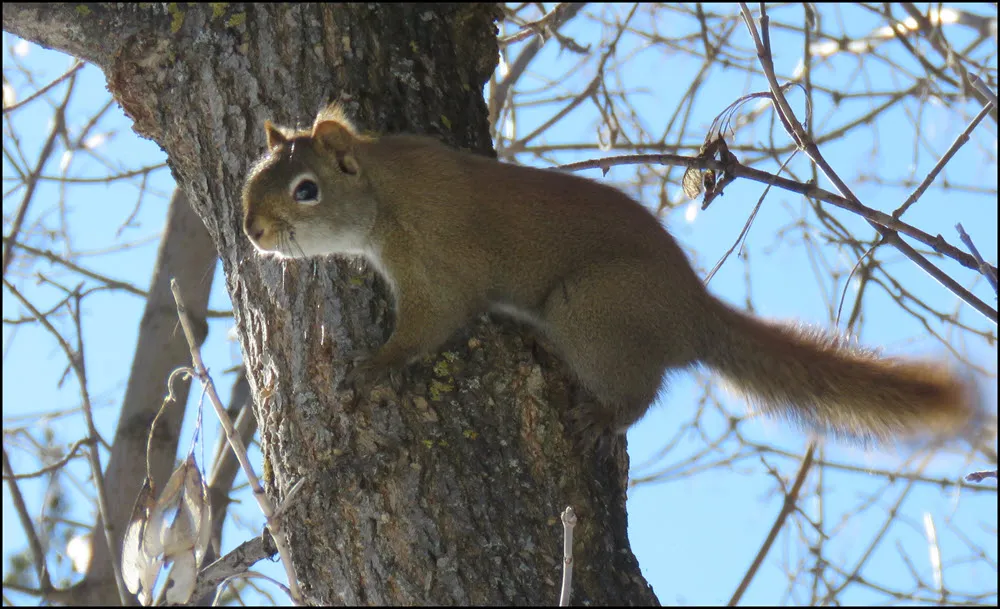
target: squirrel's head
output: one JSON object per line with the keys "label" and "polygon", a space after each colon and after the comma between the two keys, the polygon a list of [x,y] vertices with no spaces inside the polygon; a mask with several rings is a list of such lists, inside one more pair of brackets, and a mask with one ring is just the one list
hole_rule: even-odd
{"label": "squirrel's head", "polygon": [[243,190],[244,231],[258,251],[289,257],[302,257],[341,253],[352,254],[363,253],[375,220],[375,204],[359,153],[359,146],[372,140],[358,134],[335,105],[318,114],[311,131],[297,131],[276,127],[267,120],[265,128],[268,153],[252,168]]}

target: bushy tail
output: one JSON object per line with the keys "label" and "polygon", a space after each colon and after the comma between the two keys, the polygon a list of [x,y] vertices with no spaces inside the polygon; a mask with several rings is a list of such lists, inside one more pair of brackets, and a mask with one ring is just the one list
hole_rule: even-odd
{"label": "bushy tail", "polygon": [[850,344],[848,339],[806,328],[763,321],[732,309],[716,300],[711,344],[705,346],[703,363],[719,373],[736,388],[746,394],[763,412],[791,418],[820,431],[867,441],[905,440],[923,436],[963,436],[980,411],[979,393],[971,379],[961,376],[945,363],[907,359],[879,357],[874,351]]}

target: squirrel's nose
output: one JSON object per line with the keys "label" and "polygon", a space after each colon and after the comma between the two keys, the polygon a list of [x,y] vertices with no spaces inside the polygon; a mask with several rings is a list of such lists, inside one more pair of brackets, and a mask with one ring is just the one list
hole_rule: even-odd
{"label": "squirrel's nose", "polygon": [[259,221],[258,217],[254,215],[247,215],[244,224],[244,229],[246,233],[254,242],[258,242],[263,236],[265,232],[264,223]]}

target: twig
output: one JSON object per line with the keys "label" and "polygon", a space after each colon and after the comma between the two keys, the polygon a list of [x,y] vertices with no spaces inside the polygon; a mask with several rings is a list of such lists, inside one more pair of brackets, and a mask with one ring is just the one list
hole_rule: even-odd
{"label": "twig", "polygon": [[980,102],[989,108],[991,117],[996,121],[998,109],[995,102],[995,95],[991,108],[989,99],[979,88],[975,87],[968,71],[957,54],[947,45],[943,43],[944,37],[940,30],[934,27],[923,13],[918,10],[912,3],[905,2],[901,4],[903,8],[917,23],[921,32],[932,46],[941,56],[952,70],[958,74],[963,91],[971,91]]}
{"label": "twig", "polygon": [[765,540],[739,585],[729,601],[728,606],[736,606],[740,601],[742,596],[749,586],[770,549],[778,534],[783,527],[788,517],[794,510],[801,489],[811,468],[816,447],[816,441],[811,441],[803,458],[791,489],[786,493],[781,511],[772,526]]}
{"label": "twig", "polygon": [[919,199],[945,166],[964,144],[970,140],[971,133],[990,112],[991,106],[987,103],[966,128],[956,139],[927,175],[901,206],[892,214],[894,218],[898,218]]}
{"label": "twig", "polygon": [[248,567],[263,559],[271,557],[275,551],[273,547],[269,547],[265,536],[258,535],[244,542],[226,554],[203,568],[199,572],[195,590],[191,597],[193,599],[201,599],[219,587],[225,580],[244,573]]}
{"label": "twig", "polygon": [[979,266],[980,273],[984,275],[996,293],[998,289],[997,273],[995,267],[987,263],[982,257],[979,251],[966,231],[961,223],[957,223],[956,228],[962,241],[970,251],[977,262]]}
{"label": "twig", "polygon": [[[816,605],[827,605],[841,593],[848,585],[859,580],[861,571],[877,549],[893,523],[897,521],[900,507],[907,496],[912,492],[914,485],[914,480],[909,480],[894,503],[885,508],[888,516],[882,526],[872,539],[862,556],[850,571],[845,572],[841,581],[836,585],[830,586],[825,597],[816,601]],[[933,452],[928,452],[923,456],[917,469],[923,471],[933,456]]]}
{"label": "twig", "polygon": [[42,87],[24,99],[9,106],[3,107],[3,114],[6,115],[15,111],[23,107],[48,91],[84,67],[85,63],[79,60],[70,67],[67,71],[46,85]]}
{"label": "twig", "polygon": [[[543,39],[549,28],[549,23],[557,20],[564,21],[561,16],[571,5],[580,3],[564,3],[558,4],[544,16],[533,22],[525,24],[521,30],[508,36],[503,37],[498,40],[498,45],[502,48],[510,44],[524,40],[536,34]],[[544,39],[540,42],[544,44]]]}
{"label": "twig", "polygon": [[[13,245],[32,255],[38,256],[65,267],[70,270],[92,279],[99,281],[109,288],[123,290],[131,294],[144,298],[148,298],[148,292],[126,282],[108,277],[77,265],[52,251],[36,248],[3,236],[2,240],[4,244]],[[232,317],[232,311],[210,310],[206,312],[206,317]]]}
{"label": "twig", "polygon": [[[37,164],[30,174],[25,177],[25,190],[20,204],[12,222],[7,239],[16,241],[20,232],[44,166],[53,152],[57,138],[65,129],[65,112],[71,97],[74,87],[76,73],[73,72],[64,98],[59,106],[55,108],[53,124],[49,134],[39,154]],[[15,247],[13,243],[7,243],[2,254],[2,262],[0,262],[0,276],[5,278],[7,269],[14,257]]]}
{"label": "twig", "polygon": [[190,349],[194,371],[203,385],[224,430],[226,437],[239,461],[252,489],[253,495],[266,519],[267,526],[271,533],[285,569],[291,596],[296,603],[301,603],[303,599],[291,561],[291,556],[283,531],[277,518],[275,510],[248,460],[246,447],[239,435],[235,430],[217,393],[212,378],[207,372],[200,354],[200,349],[193,326],[183,301],[177,281],[172,278],[170,284],[177,308],[179,318]]}
{"label": "twig", "polygon": [[109,504],[105,486],[99,452],[97,444],[99,435],[94,424],[91,404],[87,388],[86,377],[82,362],[83,354],[75,352],[62,336],[40,312],[18,291],[16,287],[4,278],[3,283],[11,292],[39,321],[57,340],[67,357],[79,383],[83,406],[82,410],[87,424],[87,433],[88,455],[97,493],[97,501],[117,587],[122,605],[126,605],[129,597],[122,577],[120,559],[120,549],[115,542],[112,525],[109,520]]}
{"label": "twig", "polygon": [[[608,60],[615,52],[617,45],[627,28],[639,5],[634,4],[632,9],[620,25],[616,35],[602,55],[594,77],[581,93],[562,109],[526,136],[508,144],[505,148],[505,153],[512,154],[522,150],[526,144],[547,130],[551,126],[567,115],[586,99],[593,95],[598,89],[604,74],[604,70]],[[509,75],[514,73],[513,68]]]}
{"label": "twig", "polygon": [[[507,100],[511,87],[521,76],[544,45],[545,40],[540,36],[531,40],[520,53],[503,79],[491,87],[490,112],[490,119],[492,125],[495,121]],[[553,17],[547,25],[550,32],[556,33],[560,27],[574,17],[587,3],[566,3],[561,11]]]}
{"label": "twig", "polygon": [[69,451],[62,457],[55,462],[50,464],[35,471],[19,474],[4,472],[4,479],[22,480],[40,477],[52,473],[66,464],[75,456],[82,446],[86,444],[85,440],[78,440],[71,446]]}
{"label": "twig", "polygon": [[997,470],[987,470],[983,471],[979,471],[970,473],[965,477],[966,481],[973,482],[979,482],[985,479],[991,478],[995,479],[999,476]]}
{"label": "twig", "polygon": [[[741,11],[746,25],[754,41],[761,66],[770,87],[776,112],[789,135],[806,153],[845,198],[855,205],[861,206],[860,201],[824,158],[817,145],[808,136],[800,123],[796,118],[776,78],[772,59],[765,44],[759,33],[746,3],[740,3]],[[996,311],[987,305],[949,276],[928,261],[912,247],[901,239],[897,232],[868,219],[868,223],[881,234],[884,240],[898,250],[937,281],[996,324],[998,320]],[[761,3],[761,28],[767,40],[767,27],[768,19],[764,5]]]}
{"label": "twig", "polygon": [[727,164],[714,159],[665,153],[625,155],[593,159],[557,166],[552,169],[567,171],[579,171],[587,169],[600,169],[605,172],[610,166],[657,163],[663,165],[674,165],[702,169],[712,169],[777,187],[828,203],[859,215],[866,219],[913,238],[972,270],[979,270],[979,264],[973,256],[950,244],[939,236],[934,236],[894,218],[890,215],[855,202],[810,183],[802,183],[739,163]]}
{"label": "twig", "polygon": [[288,588],[278,581],[271,577],[258,572],[248,570],[223,580],[218,588],[214,597],[211,602],[211,606],[221,606],[221,601],[223,597],[223,593],[230,582],[240,579],[248,580],[254,578],[262,579],[273,584],[290,595]]}
{"label": "twig", "polygon": [[52,585],[45,560],[45,554],[24,500],[16,481],[17,477],[11,468],[5,445],[2,454],[2,467],[4,477],[7,481],[11,499],[14,505],[15,511],[27,538],[39,585],[40,590],[43,596],[52,589]]}
{"label": "twig", "polygon": [[993,107],[997,107],[998,101],[996,93],[989,88],[986,83],[975,74],[969,74],[969,78],[974,88],[981,92]]}
{"label": "twig", "polygon": [[114,174],[95,177],[73,177],[44,175],[38,176],[38,179],[44,181],[57,182],[65,184],[103,184],[125,180],[135,177],[146,177],[151,173],[168,167],[167,163],[160,163],[151,165]]}
{"label": "twig", "polygon": [[568,606],[571,594],[572,585],[573,563],[573,536],[574,528],[577,522],[577,518],[574,511],[571,506],[567,506],[561,516],[564,529],[564,542],[563,573],[559,604],[559,606]]}

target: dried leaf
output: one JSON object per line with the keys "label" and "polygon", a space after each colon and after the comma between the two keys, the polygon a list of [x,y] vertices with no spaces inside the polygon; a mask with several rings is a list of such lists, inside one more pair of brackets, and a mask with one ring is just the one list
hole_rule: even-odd
{"label": "dried leaf", "polygon": [[150,513],[149,520],[143,537],[146,551],[150,554],[156,556],[164,553],[164,539],[168,534],[166,530],[168,517],[171,513],[177,509],[182,499],[181,495],[184,487],[185,465],[181,465],[172,474]]}
{"label": "dried leaf", "polygon": [[136,596],[143,605],[149,605],[152,600],[151,592],[156,581],[162,562],[156,555],[150,553],[143,542],[149,523],[150,516],[155,507],[153,497],[154,489],[151,481],[147,477],[136,499],[125,534],[122,551],[122,573],[127,589]]}
{"label": "dried leaf", "polygon": [[175,605],[186,604],[189,600],[194,591],[197,576],[198,566],[193,552],[189,551],[175,556],[166,582],[166,600],[168,604]]}

